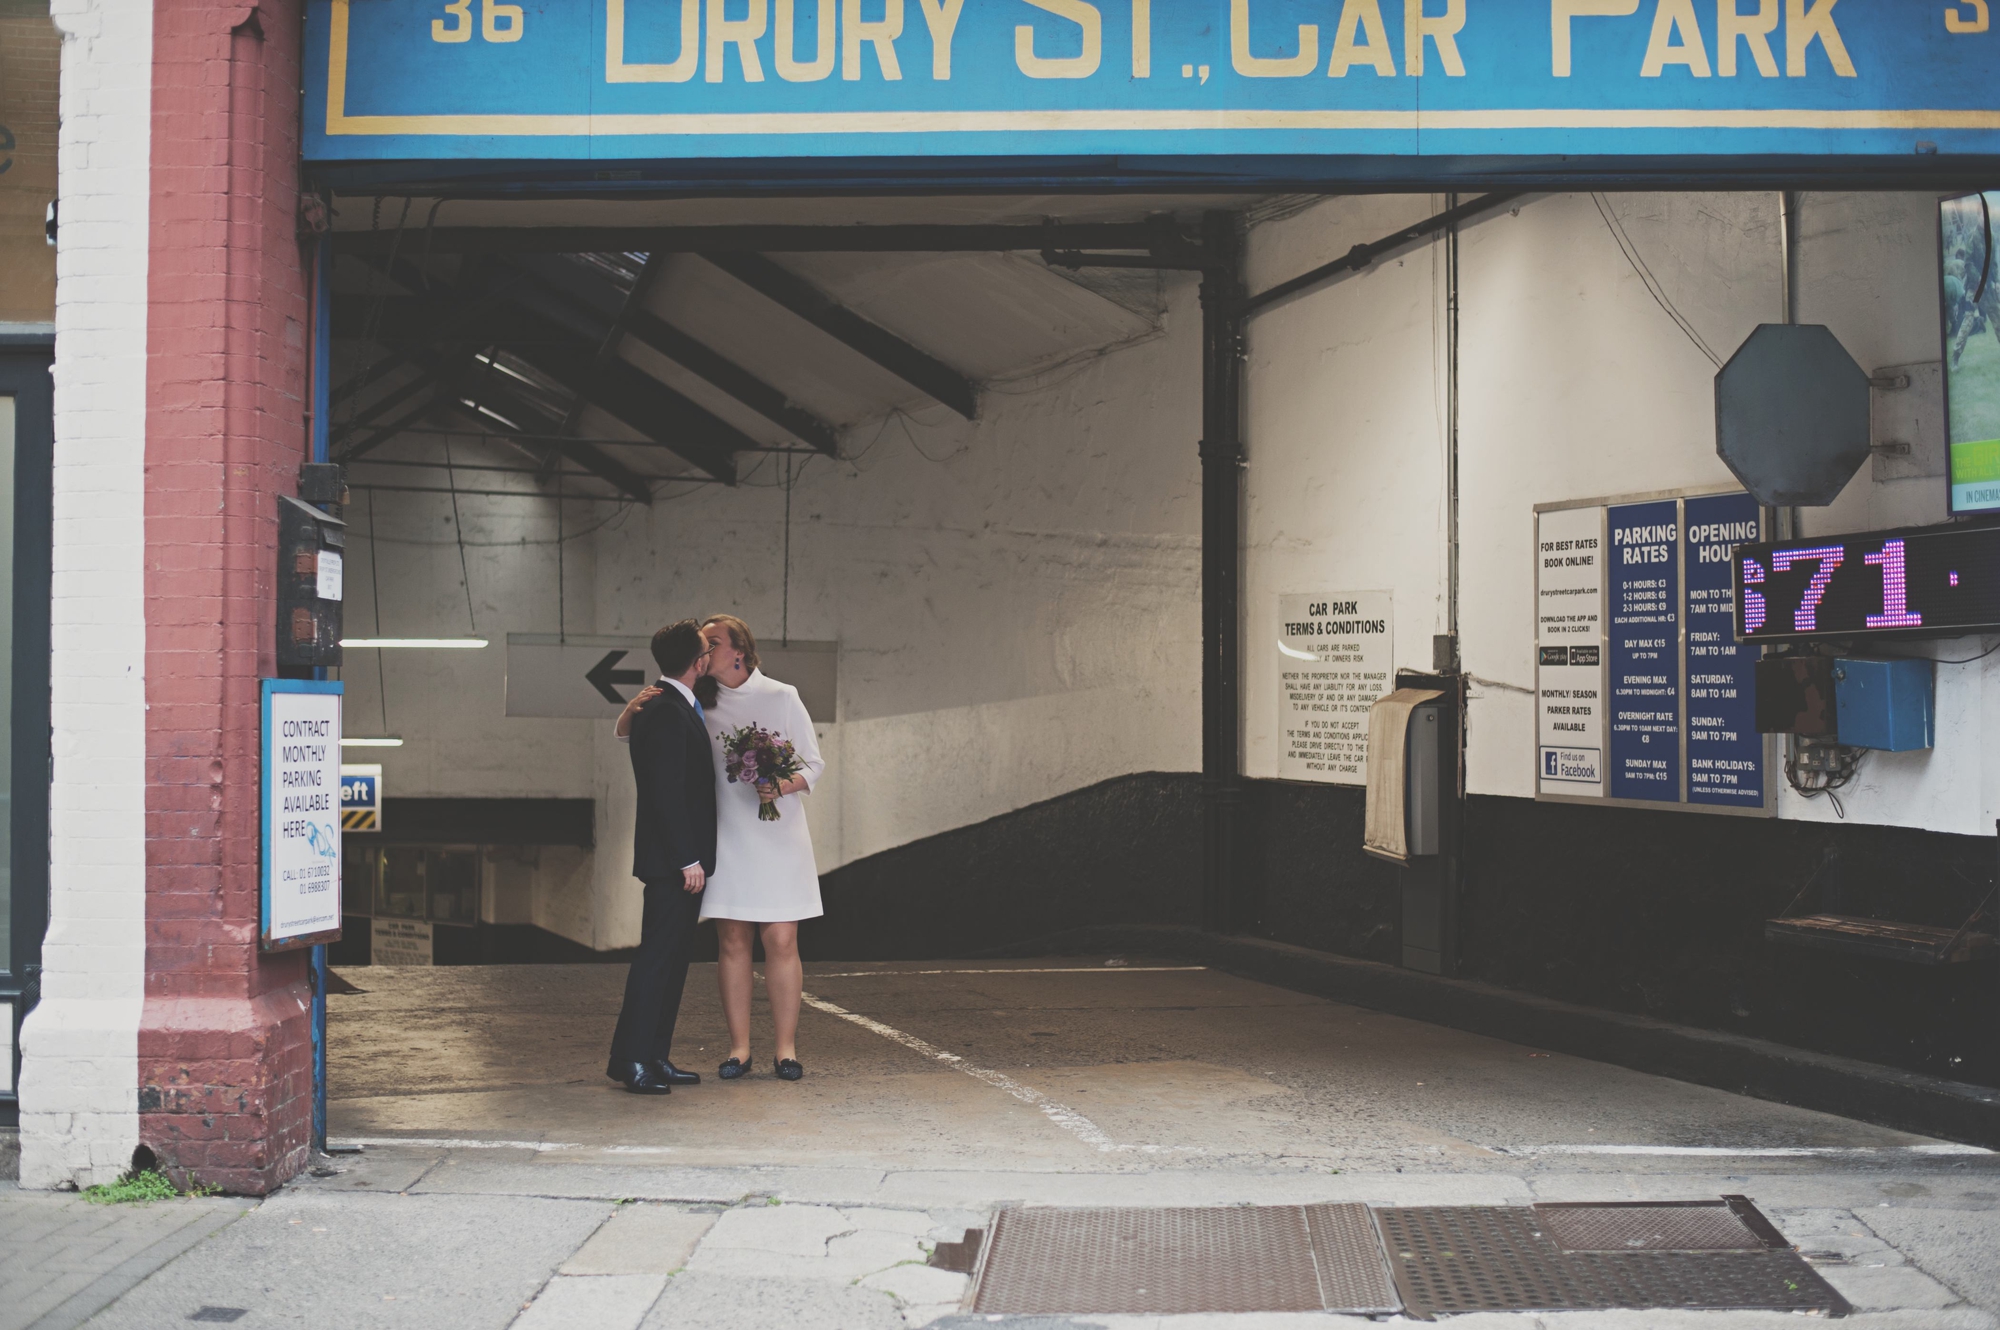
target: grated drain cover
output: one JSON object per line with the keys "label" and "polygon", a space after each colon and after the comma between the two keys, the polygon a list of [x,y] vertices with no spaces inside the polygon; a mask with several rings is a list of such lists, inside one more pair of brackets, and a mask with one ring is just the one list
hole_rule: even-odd
{"label": "grated drain cover", "polygon": [[1743,1212],[1761,1221],[1763,1217],[1742,1197],[1703,1202],[1625,1203],[1543,1203],[1533,1207],[1549,1236],[1566,1252],[1706,1251],[1759,1251],[1788,1246],[1766,1220],[1758,1231]]}
{"label": "grated drain cover", "polygon": [[[1410,1315],[1422,1318],[1477,1311],[1554,1311],[1576,1309],[1757,1309],[1846,1315],[1849,1305],[1793,1251],[1768,1245],[1776,1230],[1746,1202],[1731,1199],[1715,1206],[1627,1205],[1539,1207],[1413,1207],[1376,1210],[1399,1292]],[[1730,1242],[1728,1248],[1668,1249],[1644,1243],[1689,1241]],[[1556,1235],[1558,1228],[1579,1246],[1568,1251]],[[1661,1212],[1681,1211],[1669,1221]]]}
{"label": "grated drain cover", "polygon": [[991,1314],[1156,1314],[1335,1311],[1390,1312],[1398,1306],[1371,1218],[1361,1204],[1302,1207],[1005,1209],[996,1217],[971,1310]]}

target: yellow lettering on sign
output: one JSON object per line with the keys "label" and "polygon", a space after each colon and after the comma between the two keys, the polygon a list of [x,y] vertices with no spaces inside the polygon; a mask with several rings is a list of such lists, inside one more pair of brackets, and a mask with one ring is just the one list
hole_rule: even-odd
{"label": "yellow lettering on sign", "polygon": [[1029,4],[1077,24],[1082,30],[1082,45],[1079,55],[1066,57],[1041,57],[1034,53],[1034,28],[1022,24],[1015,28],[1015,55],[1017,66],[1031,79],[1075,79],[1088,77],[1096,72],[1101,62],[1102,46],[1102,23],[1100,11],[1086,0],[1024,0]]}
{"label": "yellow lettering on sign", "polygon": [[1557,77],[1570,77],[1572,73],[1572,45],[1571,20],[1577,17],[1602,16],[1628,16],[1637,12],[1640,0],[1551,0],[1551,28],[1552,74]]}
{"label": "yellow lettering on sign", "polygon": [[865,23],[861,17],[862,0],[843,0],[843,24],[842,79],[857,82],[861,77],[862,61],[861,46],[865,43],[873,44],[883,78],[887,81],[898,81],[902,78],[894,44],[902,33],[904,13],[903,0],[883,0],[883,19]]}
{"label": "yellow lettering on sign", "polygon": [[[1380,77],[1396,76],[1395,62],[1378,0],[1344,0],[1327,73],[1331,77],[1345,77],[1351,67],[1357,64],[1368,66]],[[1356,44],[1356,35],[1366,36],[1366,43]]]}
{"label": "yellow lettering on sign", "polygon": [[625,60],[625,16],[626,0],[606,0],[606,81],[612,83],[687,82],[695,76],[701,55],[699,38],[700,0],[681,0],[680,53],[672,63],[627,64]]}
{"label": "yellow lettering on sign", "polygon": [[708,0],[705,81],[712,83],[723,82],[725,70],[726,46],[733,44],[738,50],[740,67],[746,82],[764,82],[764,75],[755,43],[764,36],[768,25],[767,0],[747,0],[746,18],[734,20],[726,18],[727,0]]}
{"label": "yellow lettering on sign", "polygon": [[1316,25],[1303,24],[1298,27],[1298,53],[1292,56],[1260,57],[1251,55],[1249,0],[1231,0],[1231,46],[1232,66],[1239,75],[1252,78],[1297,77],[1311,72],[1317,66],[1318,46],[1318,29]]}
{"label": "yellow lettering on sign", "polygon": [[1723,78],[1737,75],[1737,44],[1739,36],[1749,48],[1760,75],[1767,78],[1777,78],[1780,73],[1768,39],[1779,23],[1778,0],[1758,0],[1758,13],[1746,15],[1737,12],[1737,0],[1718,0],[1718,67]]}
{"label": "yellow lettering on sign", "polygon": [[446,13],[453,17],[454,23],[448,28],[442,19],[434,19],[431,25],[432,41],[449,44],[466,42],[470,40],[473,26],[470,11],[471,0],[451,0],[444,7]]}
{"label": "yellow lettering on sign", "polygon": [[939,81],[948,81],[951,76],[952,45],[956,26],[962,13],[965,0],[919,0],[933,44],[933,79]]}
{"label": "yellow lettering on sign", "polygon": [[510,43],[520,40],[524,32],[524,13],[519,5],[491,0],[482,0],[482,35],[484,40],[490,43]]}
{"label": "yellow lettering on sign", "polygon": [[1660,77],[1666,64],[1686,66],[1695,78],[1708,78],[1712,74],[1704,42],[1691,0],[1658,0],[1648,45],[1640,75],[1650,78]]}
{"label": "yellow lettering on sign", "polygon": [[1435,17],[1427,17],[1424,12],[1425,0],[1405,0],[1405,72],[1412,77],[1422,76],[1425,70],[1424,42],[1427,37],[1435,43],[1440,61],[1448,77],[1464,77],[1465,69],[1454,37],[1464,26],[1466,19],[1465,0],[1446,0],[1446,13]]}
{"label": "yellow lettering on sign", "polygon": [[1787,0],[1786,11],[1787,77],[1803,77],[1807,74],[1806,53],[1812,42],[1819,41],[1836,74],[1848,78],[1857,77],[1856,71],[1834,22],[1832,11],[1838,0],[1813,0],[1808,11],[1807,0]]}
{"label": "yellow lettering on sign", "polygon": [[1131,13],[1133,29],[1132,62],[1132,73],[1134,78],[1149,78],[1151,53],[1150,0],[1131,0]]}
{"label": "yellow lettering on sign", "polygon": [[[1949,33],[1980,33],[1988,31],[1990,18],[1987,0],[1955,0],[1954,4],[1945,10],[1945,26]],[[1968,8],[1973,11],[1969,17],[1965,12]]]}
{"label": "yellow lettering on sign", "polygon": [[809,63],[796,60],[795,25],[795,0],[776,0],[774,65],[780,78],[789,82],[811,82],[826,79],[831,73],[838,54],[835,32],[835,8],[838,0],[814,0],[816,39],[813,58]]}

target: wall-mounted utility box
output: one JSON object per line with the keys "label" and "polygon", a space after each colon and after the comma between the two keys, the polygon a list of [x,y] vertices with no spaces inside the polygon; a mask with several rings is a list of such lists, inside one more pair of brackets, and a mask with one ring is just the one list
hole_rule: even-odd
{"label": "wall-mounted utility box", "polygon": [[278,495],[279,542],[277,576],[276,659],[280,668],[334,667],[341,664],[344,522],[288,496]]}
{"label": "wall-mounted utility box", "polygon": [[1836,658],[1833,666],[1839,742],[1844,746],[1893,751],[1925,750],[1934,746],[1934,663],[1926,659],[1870,659]]}

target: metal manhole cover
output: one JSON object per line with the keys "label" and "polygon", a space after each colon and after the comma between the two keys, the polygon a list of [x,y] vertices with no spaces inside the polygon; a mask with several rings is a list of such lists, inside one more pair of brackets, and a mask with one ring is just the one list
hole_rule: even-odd
{"label": "metal manhole cover", "polygon": [[1006,1209],[996,1218],[971,1310],[989,1314],[1152,1314],[1397,1310],[1397,1304],[1365,1206],[1302,1207]]}
{"label": "metal manhole cover", "polygon": [[1592,1292],[1543,1230],[1533,1210],[1519,1207],[1407,1207],[1376,1210],[1397,1286],[1408,1311],[1421,1317],[1489,1310],[1558,1310],[1599,1306]]}
{"label": "metal manhole cover", "polygon": [[1704,1251],[1763,1251],[1771,1245],[1762,1235],[1752,1231],[1726,1201],[1688,1203],[1542,1204],[1534,1207],[1548,1234],[1565,1252]]}
{"label": "metal manhole cover", "polygon": [[[1695,1210],[1693,1206],[1515,1207],[1410,1207],[1376,1211],[1396,1282],[1409,1314],[1424,1319],[1475,1311],[1538,1311],[1671,1308],[1806,1311],[1845,1316],[1849,1305],[1792,1250],[1771,1248],[1776,1231],[1751,1207],[1756,1223],[1731,1203],[1718,1207],[1750,1240],[1732,1237],[1734,1249],[1679,1250],[1608,1248],[1565,1251],[1554,1234],[1558,1222],[1586,1241],[1642,1230],[1662,1231],[1670,1226],[1644,1214],[1606,1220],[1603,1214],[1575,1214],[1576,1210]],[[1724,1233],[1705,1216],[1701,1233],[1675,1233],[1670,1240]]]}

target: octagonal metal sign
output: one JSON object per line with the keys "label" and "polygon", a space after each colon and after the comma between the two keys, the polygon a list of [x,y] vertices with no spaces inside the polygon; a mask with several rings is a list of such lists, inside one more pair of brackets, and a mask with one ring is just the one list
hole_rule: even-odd
{"label": "octagonal metal sign", "polygon": [[1775,506],[1824,506],[1831,503],[1871,454],[1869,377],[1825,325],[1759,325],[1715,376],[1716,450],[1745,488],[1763,504]]}

